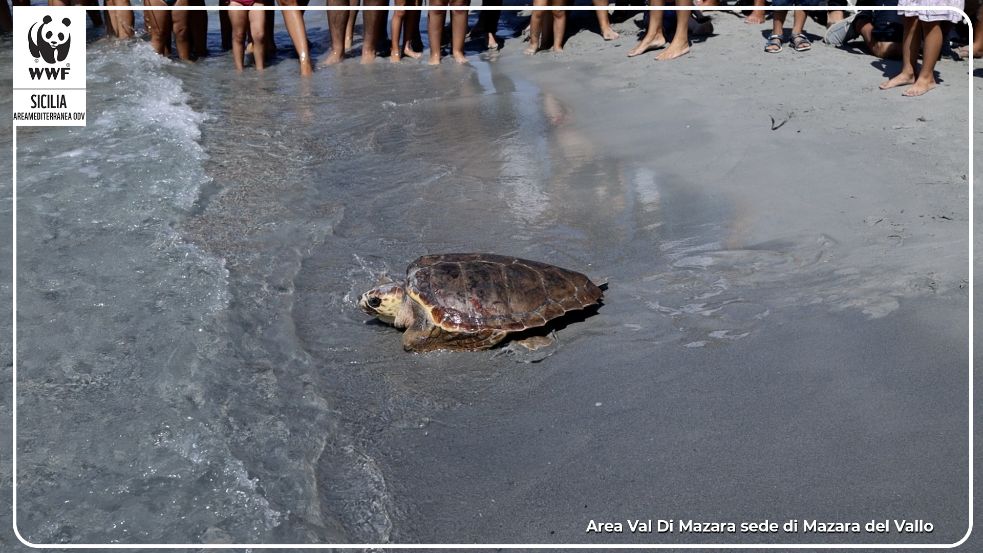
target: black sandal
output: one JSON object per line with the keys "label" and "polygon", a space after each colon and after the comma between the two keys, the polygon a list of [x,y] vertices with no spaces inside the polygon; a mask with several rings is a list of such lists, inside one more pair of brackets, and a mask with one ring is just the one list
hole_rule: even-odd
{"label": "black sandal", "polygon": [[801,34],[794,35],[791,40],[791,42],[796,52],[802,52],[807,51],[811,49],[811,43],[808,38],[804,34],[800,33]]}
{"label": "black sandal", "polygon": [[783,47],[783,37],[776,34],[774,34],[768,37],[766,44],[763,50],[768,53],[778,53],[782,51]]}

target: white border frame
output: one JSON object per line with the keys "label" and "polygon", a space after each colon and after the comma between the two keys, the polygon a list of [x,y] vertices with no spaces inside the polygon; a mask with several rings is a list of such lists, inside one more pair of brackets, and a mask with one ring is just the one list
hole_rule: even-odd
{"label": "white border frame", "polygon": [[[968,325],[969,360],[968,373],[968,499],[968,528],[963,537],[954,543],[929,544],[921,543],[860,543],[856,544],[822,543],[788,544],[781,543],[631,544],[615,543],[565,544],[325,544],[38,544],[27,541],[20,533],[17,524],[17,130],[17,121],[13,123],[12,165],[12,447],[12,529],[18,540],[27,547],[38,549],[333,549],[554,549],[872,549],[949,549],[958,547],[968,540],[973,531],[974,437],[973,335],[974,329],[974,187],[974,129],[973,82],[974,60],[972,48],[976,31],[966,13],[953,7],[941,6],[905,6],[910,9],[932,9],[959,13],[969,26],[968,95],[968,187],[969,318]],[[323,6],[106,6],[92,6],[83,8],[102,11],[150,11],[161,10],[198,11],[246,10],[283,11],[297,10],[310,11],[332,11],[351,10],[390,11],[395,6],[360,6],[356,8]],[[456,10],[547,11],[554,7],[516,6],[447,6],[409,6],[399,8],[408,11]],[[728,6],[698,7],[607,6],[609,11],[679,11],[732,12],[736,8]],[[830,11],[831,6],[808,6],[770,7],[740,6],[740,10],[785,11]],[[841,6],[844,11],[878,11],[897,10],[892,6],[849,6]],[[566,11],[594,11],[601,8],[593,6],[564,6]]]}

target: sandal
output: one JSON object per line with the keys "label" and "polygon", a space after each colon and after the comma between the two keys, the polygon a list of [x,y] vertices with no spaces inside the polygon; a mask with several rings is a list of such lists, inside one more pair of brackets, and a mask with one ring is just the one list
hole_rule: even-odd
{"label": "sandal", "polygon": [[811,43],[807,37],[801,33],[792,37],[791,42],[796,52],[802,52],[807,51],[811,49]]}
{"label": "sandal", "polygon": [[783,47],[783,37],[776,34],[774,34],[768,37],[765,47],[764,46],[764,51],[768,53],[778,53],[782,51]]}

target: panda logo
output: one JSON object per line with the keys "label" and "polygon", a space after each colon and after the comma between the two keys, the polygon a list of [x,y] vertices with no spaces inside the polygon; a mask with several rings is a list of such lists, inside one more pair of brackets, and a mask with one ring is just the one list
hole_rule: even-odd
{"label": "panda logo", "polygon": [[62,19],[60,23],[53,20],[51,16],[45,16],[40,25],[36,22],[32,25],[28,35],[28,39],[31,53],[35,59],[41,58],[50,64],[64,61],[68,54],[71,41],[71,37],[68,28],[72,21],[68,18]]}

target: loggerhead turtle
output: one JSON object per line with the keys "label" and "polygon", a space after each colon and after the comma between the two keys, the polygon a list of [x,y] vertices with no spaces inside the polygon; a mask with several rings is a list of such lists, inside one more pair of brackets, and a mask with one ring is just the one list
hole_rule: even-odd
{"label": "loggerhead turtle", "polygon": [[583,274],[539,262],[486,253],[424,255],[409,265],[405,281],[395,281],[384,283],[361,295],[358,304],[362,311],[398,328],[405,329],[402,339],[404,350],[420,352],[442,349],[447,350],[474,351],[491,348],[503,340],[508,334],[542,326],[568,312],[583,309],[599,303],[603,291]]}

